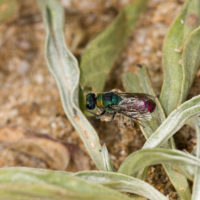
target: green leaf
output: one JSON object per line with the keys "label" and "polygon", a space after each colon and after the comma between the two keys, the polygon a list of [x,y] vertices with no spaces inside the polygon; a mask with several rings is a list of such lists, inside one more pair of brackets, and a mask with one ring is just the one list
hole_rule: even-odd
{"label": "green leaf", "polygon": [[81,67],[80,65],[81,73],[81,78],[80,82],[82,87],[90,87],[99,92],[103,90],[107,76],[108,75],[116,60],[119,53],[124,47],[128,40],[133,28],[137,22],[139,17],[141,13],[144,9],[148,1],[149,0],[137,0],[123,9],[112,23],[100,34],[92,41],[88,45],[81,58]]}
{"label": "green leaf", "polygon": [[114,168],[111,162],[108,151],[105,144],[104,143],[102,150],[103,159],[104,165],[107,170],[105,171],[114,171]]}
{"label": "green leaf", "polygon": [[9,17],[16,11],[17,5],[17,1],[15,0],[0,0],[0,22],[4,21],[5,20]]}
{"label": "green leaf", "polygon": [[[163,165],[164,168],[166,173],[169,175],[170,173],[170,176],[169,177],[171,182],[175,188],[177,192],[180,197],[181,200],[191,200],[191,196],[190,187],[185,176],[184,176],[175,170],[171,170],[174,169],[171,164],[167,164]],[[175,166],[174,164],[173,166]]]}
{"label": "green leaf", "polygon": [[[147,69],[145,66],[140,65],[140,67],[136,74],[124,74],[123,79],[123,85],[126,90],[126,91],[133,92],[140,92],[149,94],[153,96],[155,96],[155,94],[151,85],[151,83]],[[185,175],[187,175],[186,177],[188,177],[192,178],[190,172],[189,174],[185,167],[187,165],[181,165],[183,166],[173,164],[172,166],[168,164],[163,164],[163,166],[169,178],[179,195],[182,199],[187,200],[190,195],[189,186],[185,177]],[[156,105],[157,105],[156,109],[153,113],[152,116],[152,120],[144,123],[144,127],[140,127],[147,140],[152,134],[159,126],[165,119],[165,116],[162,108],[159,101],[155,97]],[[147,166],[144,170],[141,166],[141,169],[136,176],[144,179],[144,171],[148,171]],[[174,145],[173,138],[170,138],[170,145],[167,147],[172,147],[173,149]],[[124,165],[128,165],[126,160],[121,164]],[[179,172],[183,173],[184,175],[182,175]]]}
{"label": "green leaf", "polygon": [[[187,0],[184,6],[179,15],[174,22],[171,27],[166,36],[163,48],[163,58],[164,76],[164,80],[161,93],[160,100],[164,110],[167,115],[172,111],[184,100],[186,96],[188,91],[188,87],[184,88],[182,86],[190,86],[191,82],[193,79],[193,73],[195,73],[196,66],[192,66],[192,69],[190,68],[192,64],[190,61],[190,66],[186,66],[182,67],[181,63],[182,57],[182,49],[185,45],[184,43],[188,36],[190,32],[196,28],[200,23],[200,0]],[[197,43],[193,52],[194,54],[199,53],[194,51],[198,49],[198,44]],[[194,71],[188,74],[187,73],[188,69]],[[187,83],[182,82],[187,80],[187,79],[191,80]],[[199,39],[195,42],[199,43]],[[185,74],[185,78],[183,78],[183,74]]]}
{"label": "green leaf", "polygon": [[180,99],[179,103],[182,103],[185,99],[193,82],[193,80],[200,65],[200,27],[191,32],[191,33],[188,37],[185,43],[185,47],[184,47],[182,56],[183,64],[183,79],[182,90]]}
{"label": "green leaf", "polygon": [[136,173],[143,168],[153,165],[158,164],[172,163],[174,164],[181,165],[186,164],[200,166],[200,160],[196,158],[196,157],[178,150],[173,150],[161,148],[155,148],[151,149],[145,149],[139,150],[129,155],[125,160],[120,167],[118,171],[121,173],[126,174],[132,176],[136,176]]}
{"label": "green leaf", "polygon": [[174,169],[174,171],[178,172],[183,175],[188,179],[191,181],[193,181],[194,177],[194,174],[195,166],[187,165],[183,165],[179,166],[181,165],[176,165],[172,164],[171,166],[173,167],[170,167]]}
{"label": "green leaf", "polygon": [[123,174],[111,172],[90,171],[85,171],[87,172],[82,172],[76,173],[76,176],[78,176],[92,182],[96,183],[100,183],[111,188],[116,189],[122,192],[126,192],[135,194],[140,195],[149,199],[154,200],[167,200],[167,197],[166,197],[147,183],[138,179],[137,179]]}
{"label": "green leaf", "polygon": [[102,150],[97,133],[88,121],[79,108],[79,77],[80,73],[77,61],[70,51],[67,49],[64,38],[64,33],[63,29],[64,25],[64,13],[63,9],[60,5],[57,0],[50,0],[52,1],[44,0],[42,1],[38,0],[38,5],[39,3],[41,9],[46,31],[46,52],[47,64],[50,71],[54,77],[58,86],[60,94],[63,107],[66,114],[68,118],[74,126],[83,142],[91,157],[99,169],[106,170],[108,168],[104,165],[105,159],[109,160],[108,155],[103,155]]}
{"label": "green leaf", "polygon": [[1,199],[6,200],[54,200],[68,200],[66,199],[75,200],[103,200],[107,199],[112,200],[132,200],[129,197],[117,191],[108,188],[99,184],[94,184],[77,177],[71,176],[69,173],[56,171],[36,169],[30,168],[19,168],[16,167],[12,168],[4,168],[0,169],[0,195]]}
{"label": "green leaf", "polygon": [[[193,187],[192,198],[192,200],[199,200],[200,198],[200,167],[196,167],[195,172]],[[196,128],[197,140],[197,158],[200,158],[200,118],[196,118],[198,119],[194,120],[196,124]]]}
{"label": "green leaf", "polygon": [[200,95],[197,96],[187,101],[181,105],[168,116],[167,118],[160,126],[150,137],[146,142],[143,147],[144,148],[152,148],[160,146],[167,142],[167,140],[177,132],[185,123],[189,118],[196,116],[200,114]]}

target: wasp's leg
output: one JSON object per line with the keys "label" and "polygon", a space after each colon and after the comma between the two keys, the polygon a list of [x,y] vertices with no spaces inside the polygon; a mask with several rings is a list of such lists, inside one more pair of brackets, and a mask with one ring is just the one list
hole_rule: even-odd
{"label": "wasp's leg", "polygon": [[88,112],[96,117],[98,115],[95,113],[87,110],[87,112]]}
{"label": "wasp's leg", "polygon": [[135,124],[134,120],[130,119],[131,120],[130,123],[131,128],[134,128]]}
{"label": "wasp's leg", "polygon": [[103,110],[102,113],[98,114],[95,113],[90,111],[86,111],[92,114],[97,118],[101,118],[106,112],[106,110]]}
{"label": "wasp's leg", "polygon": [[133,118],[131,118],[132,121],[137,123],[139,125],[143,127],[144,129],[145,127],[140,120]]}
{"label": "wasp's leg", "polygon": [[111,117],[111,120],[109,121],[113,121],[116,114],[116,113],[115,111]]}
{"label": "wasp's leg", "polygon": [[127,126],[131,128],[134,128],[135,123],[134,122],[131,118],[127,118],[126,121]]}
{"label": "wasp's leg", "polygon": [[124,115],[120,115],[119,118],[120,116],[119,121],[119,125],[121,128],[125,128],[125,122]]}
{"label": "wasp's leg", "polygon": [[144,128],[144,124],[143,126],[142,121],[137,118],[132,117],[130,116],[126,116],[134,122],[136,122],[136,123]]}
{"label": "wasp's leg", "polygon": [[103,110],[102,113],[98,114],[96,114],[96,118],[98,118],[98,119],[102,117],[106,112],[106,110]]}
{"label": "wasp's leg", "polygon": [[121,114],[122,114],[127,117],[131,119],[131,121],[132,119],[134,123],[135,122],[144,128],[144,124],[143,126],[141,119],[140,121],[137,117],[130,116],[126,114],[121,112]]}

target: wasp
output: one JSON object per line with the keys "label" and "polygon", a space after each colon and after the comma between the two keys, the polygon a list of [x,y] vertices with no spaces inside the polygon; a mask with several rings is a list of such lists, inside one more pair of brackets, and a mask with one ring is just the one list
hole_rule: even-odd
{"label": "wasp", "polygon": [[119,92],[121,93],[115,92],[107,92],[103,93],[91,93],[87,94],[86,99],[86,108],[90,110],[94,110],[96,107],[102,111],[100,114],[98,114],[88,111],[91,113],[97,117],[97,118],[101,118],[104,114],[108,114],[107,113],[111,115],[111,119],[112,121],[117,113],[118,113],[132,119],[137,122],[151,120],[151,113],[155,110],[156,104],[153,99],[153,96],[147,94],[139,93],[127,93]]}

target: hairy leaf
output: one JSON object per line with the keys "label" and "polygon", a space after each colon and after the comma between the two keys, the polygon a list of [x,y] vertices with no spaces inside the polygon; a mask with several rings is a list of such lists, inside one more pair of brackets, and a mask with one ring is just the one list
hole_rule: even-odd
{"label": "hairy leaf", "polygon": [[96,183],[100,183],[111,188],[116,189],[120,191],[125,192],[136,194],[147,198],[151,200],[167,200],[167,197],[166,197],[147,183],[141,180],[122,174],[118,173],[110,172],[90,171],[84,171],[86,172],[82,172],[76,173],[76,176],[78,176],[92,182]]}
{"label": "hairy leaf", "polygon": [[1,199],[18,200],[48,200],[68,200],[66,199],[75,200],[103,200],[107,199],[112,200],[132,200],[129,197],[119,192],[106,187],[99,184],[94,184],[84,180],[78,177],[71,176],[70,173],[56,171],[36,169],[32,168],[18,168],[4,168],[0,169],[0,195]]}
{"label": "hairy leaf", "polygon": [[182,58],[183,64],[183,79],[181,96],[179,102],[180,105],[185,99],[193,82],[193,80],[196,74],[196,72],[200,65],[200,27],[191,32],[186,41],[184,46]]}
{"label": "hairy leaf", "polygon": [[179,171],[174,170],[173,166],[178,166],[173,164],[173,165],[168,163],[168,164],[163,165],[164,168],[166,173],[171,176],[169,176],[171,182],[175,188],[177,192],[180,197],[181,200],[190,200],[191,198],[191,194],[190,187],[187,180],[183,175],[179,173]]}
{"label": "hairy leaf", "polygon": [[[187,0],[184,6],[179,15],[174,22],[168,32],[164,42],[163,51],[164,80],[161,93],[160,99],[164,110],[167,115],[175,109],[181,102],[185,100],[188,91],[188,87],[190,86],[193,79],[193,75],[196,70],[196,62],[199,62],[197,57],[194,55],[198,55],[199,41],[199,36],[198,39],[194,38],[191,40],[196,40],[197,44],[195,46],[194,51],[190,52],[193,54],[192,58],[188,58],[187,57],[187,62],[191,63],[188,65],[182,64],[182,59],[183,59],[186,59],[186,55],[185,52],[182,58],[182,49],[185,47],[188,51],[188,47],[190,50],[192,45],[186,46],[189,45],[184,43],[188,36],[190,32],[196,28],[200,23],[200,0]],[[195,61],[189,60],[195,57]],[[186,72],[191,69],[190,73]],[[189,56],[189,52],[187,52],[187,56]]]}
{"label": "hairy leaf", "polygon": [[173,150],[161,148],[155,148],[151,149],[143,149],[135,152],[129,155],[120,167],[119,172],[125,174],[133,176],[135,176],[137,172],[141,169],[151,165],[167,163],[171,163],[180,165],[187,164],[199,166],[200,164],[200,160],[195,157],[191,155],[178,150]]}
{"label": "hairy leaf", "polygon": [[116,59],[118,55],[123,48],[127,42],[129,36],[141,13],[144,9],[146,5],[148,0],[137,0],[123,9],[112,23],[100,34],[92,41],[89,44],[83,54],[81,60],[81,67],[80,65],[81,73],[81,86],[86,87],[91,87],[95,90],[99,92],[103,90],[106,79],[108,74],[113,66]]}
{"label": "hairy leaf", "polygon": [[[155,96],[151,83],[147,69],[144,65],[140,65],[140,67],[136,74],[124,74],[123,79],[123,85],[126,90],[126,91],[133,92],[140,92],[149,94],[153,96]],[[187,182],[187,180],[184,175],[186,175],[191,178],[191,174],[188,173],[185,168],[183,169],[182,170],[183,166],[178,165],[174,164],[172,166],[168,164],[163,164],[163,166],[169,178],[179,195],[182,199],[187,200],[190,195],[189,186]],[[152,116],[152,120],[144,123],[144,127],[140,126],[141,129],[145,137],[148,139],[164,120],[165,116],[162,108],[159,101],[158,101],[156,97],[155,97],[156,105],[156,109],[153,113]],[[148,170],[147,167],[145,169],[141,168],[142,169],[138,172],[137,177],[143,178],[145,177],[145,173],[144,172]],[[167,146],[173,148],[174,146],[173,138],[170,138],[170,144]],[[129,165],[127,159],[121,164],[124,165]],[[183,175],[178,172],[185,174]]]}
{"label": "hairy leaf", "polygon": [[144,148],[152,148],[160,146],[163,144],[181,128],[189,118],[196,116],[200,114],[200,95],[197,96],[187,101],[181,105],[168,116],[167,118],[161,125],[150,137],[146,142],[143,147]]}
{"label": "hairy leaf", "polygon": [[86,148],[90,154],[91,158],[92,158],[99,169],[103,169],[107,170],[107,168],[104,164],[104,160],[107,159],[109,160],[108,156],[102,154],[102,150],[97,133],[80,110],[79,107],[79,99],[78,95],[79,91],[79,77],[80,73],[77,61],[70,51],[67,49],[64,38],[63,26],[64,24],[64,12],[57,0],[50,0],[52,1],[44,0],[42,1],[38,0],[41,9],[46,31],[46,53],[47,63],[50,71],[56,80],[57,86],[58,86],[64,110],[68,118],[71,122],[79,134],[80,137],[84,143]]}
{"label": "hairy leaf", "polygon": [[[192,200],[199,200],[200,198],[200,167],[196,167],[195,172],[194,180],[193,189],[192,196]],[[197,141],[197,150],[196,154],[197,158],[200,158],[200,118],[196,118],[198,119],[194,120],[196,124]]]}

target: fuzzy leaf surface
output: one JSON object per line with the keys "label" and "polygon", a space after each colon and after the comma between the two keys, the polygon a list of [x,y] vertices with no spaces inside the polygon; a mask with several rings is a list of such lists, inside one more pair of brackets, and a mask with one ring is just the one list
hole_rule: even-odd
{"label": "fuzzy leaf surface", "polygon": [[181,102],[184,101],[187,96],[187,95],[192,84],[197,71],[200,65],[200,27],[191,32],[186,41],[184,47],[182,56],[183,66],[183,77],[182,90],[180,99],[179,103],[183,103]]}
{"label": "fuzzy leaf surface", "polygon": [[[196,167],[195,172],[194,178],[193,189],[192,196],[192,200],[199,200],[200,198],[200,167]],[[200,158],[200,118],[198,118],[193,121],[195,121],[197,138],[197,149],[196,154],[197,158]]]}
{"label": "fuzzy leaf surface", "polygon": [[81,67],[80,65],[81,73],[81,77],[80,82],[82,87],[91,87],[95,91],[100,92],[103,90],[106,79],[118,56],[120,52],[124,47],[128,40],[133,28],[137,22],[140,15],[146,6],[148,0],[136,0],[121,11],[116,18],[106,29],[106,30],[101,33],[92,41],[89,44],[86,48],[81,58]]}
{"label": "fuzzy leaf surface", "polygon": [[[140,92],[149,94],[153,96],[155,96],[150,79],[147,69],[144,65],[140,65],[140,67],[138,71],[134,74],[128,73],[123,75],[123,80],[122,78],[124,89],[125,87],[126,91],[133,92]],[[191,196],[189,186],[186,179],[185,174],[191,178],[191,175],[185,169],[182,169],[184,165],[176,165],[174,164],[172,165],[164,163],[163,166],[169,178],[179,195],[182,199],[186,200]],[[155,111],[152,114],[152,120],[144,123],[142,128],[142,126],[140,126],[140,127],[147,140],[165,119],[165,115],[161,105],[157,98],[155,97],[156,107]],[[139,172],[137,173],[137,177],[144,178],[145,176],[145,171],[147,171],[148,167],[145,168],[145,169],[141,167]],[[126,158],[125,161],[121,164],[124,166],[129,166],[129,162]],[[174,147],[173,138],[171,138],[170,141],[170,147]],[[183,175],[180,173],[184,172]]]}
{"label": "fuzzy leaf surface", "polygon": [[104,164],[103,158],[109,159],[106,155],[102,155],[102,148],[100,144],[98,136],[96,132],[81,111],[79,107],[79,78],[80,74],[77,60],[68,49],[65,43],[63,27],[64,29],[64,12],[62,8],[57,0],[50,0],[52,1],[44,0],[42,1],[38,0],[38,4],[40,5],[46,32],[46,52],[47,64],[50,71],[54,77],[58,86],[60,94],[63,107],[66,114],[68,118],[74,126],[83,142],[91,157],[99,169],[108,170]]}
{"label": "fuzzy leaf surface", "polygon": [[4,168],[0,169],[0,195],[1,199],[8,200],[42,200],[103,200],[107,199],[114,200],[122,200],[120,199],[128,200],[132,200],[129,197],[119,192],[106,187],[99,184],[94,184],[82,179],[78,177],[73,176],[69,173],[58,171],[45,170],[32,168],[12,167],[14,168]]}
{"label": "fuzzy leaf surface", "polygon": [[184,125],[187,120],[195,116],[198,116],[200,113],[200,95],[197,96],[187,101],[181,105],[168,116],[167,118],[160,126],[150,137],[146,142],[143,147],[145,149],[150,148],[154,148],[162,145],[167,142],[167,140],[171,137]]}
{"label": "fuzzy leaf surface", "polygon": [[[178,105],[184,101],[187,95],[188,90],[188,86],[190,86],[193,79],[193,75],[196,70],[196,66],[193,62],[190,62],[190,65],[182,65],[182,59],[185,59],[185,57],[182,58],[182,51],[184,47],[189,48],[190,47],[185,47],[185,42],[191,31],[195,29],[199,26],[200,22],[200,0],[187,0],[181,11],[178,16],[175,20],[168,32],[165,39],[163,49],[163,60],[164,76],[164,80],[161,93],[160,100],[164,110],[167,115],[175,109]],[[194,49],[192,59],[197,54],[199,43],[199,39],[198,39]],[[197,63],[197,60],[193,61]],[[188,70],[191,73],[187,73]]]}
{"label": "fuzzy leaf surface", "polygon": [[139,150],[129,155],[120,167],[119,172],[125,174],[132,176],[136,176],[135,175],[141,168],[145,168],[145,167],[157,164],[171,163],[181,165],[186,164],[199,166],[200,164],[200,160],[196,158],[196,157],[178,150],[173,150],[161,148],[154,148],[152,149],[145,149]]}
{"label": "fuzzy leaf surface", "polygon": [[157,190],[147,183],[139,179],[134,178],[123,174],[112,172],[91,171],[86,171],[84,172],[80,172],[76,173],[76,176],[78,176],[87,180],[95,183],[99,183],[114,189],[116,189],[122,192],[126,192],[136,194],[147,198],[151,200],[167,200],[167,197],[166,197]]}

